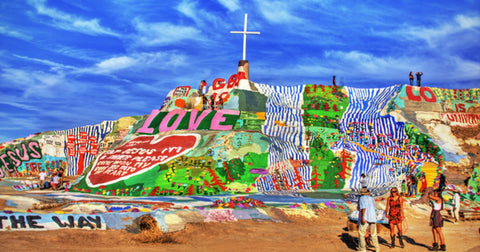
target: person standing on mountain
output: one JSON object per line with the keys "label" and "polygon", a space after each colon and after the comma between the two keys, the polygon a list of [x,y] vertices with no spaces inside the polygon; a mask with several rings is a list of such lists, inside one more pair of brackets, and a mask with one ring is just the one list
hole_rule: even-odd
{"label": "person standing on mountain", "polygon": [[423,72],[417,72],[416,74],[417,82],[417,86],[420,87],[421,85],[421,77],[423,74]]}
{"label": "person standing on mountain", "polygon": [[199,89],[198,90],[199,96],[205,95],[207,92],[207,87],[208,85],[205,80],[202,80],[199,85]]}
{"label": "person standing on mountain", "polygon": [[414,78],[413,72],[410,72],[409,74],[410,86],[413,86]]}

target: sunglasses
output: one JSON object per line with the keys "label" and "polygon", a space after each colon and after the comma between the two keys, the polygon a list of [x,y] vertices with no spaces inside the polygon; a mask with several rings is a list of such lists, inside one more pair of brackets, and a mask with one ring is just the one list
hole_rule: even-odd
{"label": "sunglasses", "polygon": [[399,191],[390,191],[393,193],[397,193]]}

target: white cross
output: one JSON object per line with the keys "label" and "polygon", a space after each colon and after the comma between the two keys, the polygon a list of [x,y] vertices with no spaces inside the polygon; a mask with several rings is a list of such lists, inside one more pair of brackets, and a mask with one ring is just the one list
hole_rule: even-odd
{"label": "white cross", "polygon": [[245,13],[244,26],[244,31],[230,31],[230,33],[239,34],[243,34],[243,60],[246,60],[246,38],[247,34],[255,34],[257,35],[261,33],[259,32],[247,32],[247,13]]}

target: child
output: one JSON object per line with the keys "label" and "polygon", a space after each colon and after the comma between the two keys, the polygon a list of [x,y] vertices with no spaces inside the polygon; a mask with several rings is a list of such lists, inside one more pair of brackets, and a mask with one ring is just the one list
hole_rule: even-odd
{"label": "child", "polygon": [[59,185],[59,181],[60,179],[58,175],[58,172],[55,172],[51,180],[51,185],[53,190],[57,190],[57,189]]}

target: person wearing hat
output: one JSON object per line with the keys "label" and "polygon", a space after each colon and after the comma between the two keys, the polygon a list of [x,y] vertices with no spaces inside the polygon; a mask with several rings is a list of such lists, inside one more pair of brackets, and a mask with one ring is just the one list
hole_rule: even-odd
{"label": "person wearing hat", "polygon": [[370,196],[370,191],[366,188],[362,188],[360,191],[359,208],[359,216],[358,220],[359,228],[359,251],[366,251],[366,244],[365,237],[368,229],[369,231],[371,240],[375,248],[375,251],[380,251],[379,247],[377,235],[376,220],[376,209],[374,197]]}

